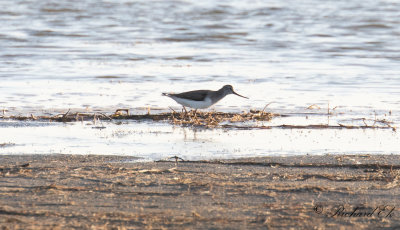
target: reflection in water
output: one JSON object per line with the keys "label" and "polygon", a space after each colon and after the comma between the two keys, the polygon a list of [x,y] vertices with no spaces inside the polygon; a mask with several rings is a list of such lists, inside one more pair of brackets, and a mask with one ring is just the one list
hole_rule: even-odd
{"label": "reflection in water", "polygon": [[[196,142],[201,140],[198,140],[197,136],[198,128],[187,128],[183,127],[181,128],[180,128],[183,134],[183,139],[185,142],[189,142],[191,141]],[[189,137],[187,136],[190,135]],[[189,135],[188,133],[189,131]],[[193,138],[190,138],[191,137]]]}

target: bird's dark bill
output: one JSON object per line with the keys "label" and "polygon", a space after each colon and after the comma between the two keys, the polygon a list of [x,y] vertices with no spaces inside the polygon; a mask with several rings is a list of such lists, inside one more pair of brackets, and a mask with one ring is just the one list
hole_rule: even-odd
{"label": "bird's dark bill", "polygon": [[248,99],[249,99],[249,98],[241,95],[235,92],[232,93],[234,94],[241,97]]}

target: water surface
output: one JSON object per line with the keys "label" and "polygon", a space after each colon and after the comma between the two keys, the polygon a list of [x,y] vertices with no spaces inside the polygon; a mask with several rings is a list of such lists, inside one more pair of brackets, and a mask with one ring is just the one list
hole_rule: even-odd
{"label": "water surface", "polygon": [[[2,25],[0,36],[0,108],[7,114],[55,114],[72,110],[112,112],[119,108],[129,108],[136,113],[148,112],[146,108],[158,109],[181,108],[173,100],[161,96],[161,92],[179,92],[194,89],[218,89],[225,84],[232,84],[241,95],[249,96],[250,100],[229,96],[215,106],[215,110],[238,112],[251,109],[262,109],[270,102],[267,111],[291,115],[287,120],[275,122],[289,124],[301,124],[311,121],[306,119],[307,113],[314,113],[312,122],[325,123],[327,108],[334,109],[333,124],[361,118],[373,119],[377,116],[397,124],[400,120],[399,88],[400,84],[400,49],[399,34],[400,2],[387,0],[369,1],[319,1],[315,0],[299,1],[191,1],[134,1],[130,0],[110,1],[85,0],[81,1],[43,1],[17,0],[0,2],[0,18]],[[370,137],[375,139],[384,133],[371,131]],[[217,134],[210,132],[211,138],[217,138]],[[0,143],[6,142],[5,138],[1,136]],[[292,151],[303,153],[300,148]],[[264,154],[269,151],[263,146]],[[283,137],[278,141],[288,141]],[[227,136],[224,141],[231,142]]]}

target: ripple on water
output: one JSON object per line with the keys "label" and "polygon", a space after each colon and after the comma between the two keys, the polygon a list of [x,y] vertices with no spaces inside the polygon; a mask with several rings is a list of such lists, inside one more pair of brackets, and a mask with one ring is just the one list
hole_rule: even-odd
{"label": "ripple on water", "polygon": [[[151,107],[180,110],[181,106],[159,95],[164,91],[180,92],[197,89],[207,89],[216,90],[226,84],[231,84],[241,93],[248,96],[251,100],[242,100],[229,95],[215,106],[216,110],[236,110],[261,109],[268,104],[268,111],[298,115],[296,119],[287,118],[286,122],[302,124],[308,115],[304,115],[307,107],[314,104],[321,108],[320,114],[327,109],[328,104],[342,113],[337,119],[365,118],[370,120],[375,110],[380,117],[392,110],[390,120],[400,122],[400,106],[398,98],[400,47],[398,40],[400,26],[397,22],[399,3],[395,1],[328,1],[252,1],[248,0],[218,1],[93,1],[89,0],[48,2],[16,0],[12,1],[0,1],[0,19],[2,23],[0,65],[1,73],[0,108],[16,114],[41,113],[45,111],[67,112],[69,108],[84,111],[98,110],[111,112],[120,107],[136,110]],[[260,144],[256,149],[264,149],[270,153],[279,149]],[[67,130],[56,126],[42,131]],[[209,147],[211,152],[219,152],[213,146],[218,144],[212,142]],[[160,149],[156,148],[147,152],[149,157]],[[124,147],[130,155],[135,153],[134,149]],[[299,151],[285,146],[287,152]],[[95,150],[87,147],[80,152]],[[282,133],[281,140],[288,140]],[[319,122],[325,122],[321,114]],[[275,133],[263,133],[263,135],[275,135]],[[92,140],[88,137],[83,137],[87,142]],[[199,145],[194,145],[201,150],[206,151]],[[127,135],[131,142],[134,137]],[[249,152],[254,150],[247,146]],[[120,147],[119,152],[126,151]]]}

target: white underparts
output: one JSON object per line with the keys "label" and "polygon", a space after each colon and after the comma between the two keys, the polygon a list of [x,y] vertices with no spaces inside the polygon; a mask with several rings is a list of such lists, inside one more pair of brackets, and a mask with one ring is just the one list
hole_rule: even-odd
{"label": "white underparts", "polygon": [[180,98],[173,96],[169,96],[173,99],[178,103],[184,106],[196,109],[204,109],[209,107],[214,104],[209,97],[206,97],[204,101],[196,101]]}

